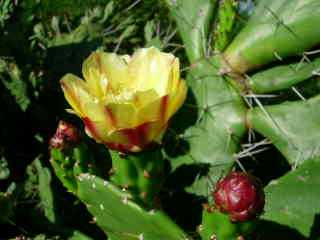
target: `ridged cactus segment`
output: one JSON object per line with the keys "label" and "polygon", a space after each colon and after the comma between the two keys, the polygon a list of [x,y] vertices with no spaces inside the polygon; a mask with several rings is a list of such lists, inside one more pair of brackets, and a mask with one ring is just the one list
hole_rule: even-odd
{"label": "ridged cactus segment", "polygon": [[74,193],[75,192],[77,188],[75,179],[73,171],[73,166],[74,162],[68,164],[68,159],[70,162],[70,158],[69,156],[65,156],[61,150],[57,149],[51,149],[51,156],[50,161],[57,176],[62,183],[68,190],[69,191]]}
{"label": "ridged cactus segment", "polygon": [[[320,180],[320,157],[308,160],[296,170],[289,173],[279,179],[272,182],[265,188],[266,194],[266,204],[265,213],[262,217],[267,220],[273,221],[283,225],[286,225],[296,229],[306,237],[310,237],[312,226],[316,227],[318,223],[316,221],[317,215],[320,211],[320,200],[319,202],[320,190],[319,186]],[[319,233],[318,229],[314,229],[317,233],[317,237]],[[309,238],[313,240],[318,238]]]}
{"label": "ridged cactus segment", "polygon": [[165,0],[169,6],[171,14],[175,20],[179,30],[181,36],[185,45],[188,57],[191,62],[195,60],[206,56],[207,42],[207,37],[209,32],[210,22],[213,16],[215,7],[217,0],[196,0],[198,1],[190,0]]}
{"label": "ridged cactus segment", "polygon": [[255,108],[248,113],[248,125],[272,141],[272,142],[287,159],[292,165],[297,165],[311,158],[320,156],[319,140],[320,136],[320,96],[317,96],[306,101],[288,102],[277,105],[264,107],[264,111],[260,108]]}
{"label": "ridged cactus segment", "polygon": [[[220,65],[220,59],[216,56],[215,58],[203,60],[195,64],[193,68],[190,72],[187,79],[190,89],[195,99],[196,103],[189,103],[190,108],[189,111],[197,110],[198,119],[195,125],[186,130],[183,136],[190,146],[190,150],[184,158],[183,163],[208,163],[214,165],[219,165],[224,164],[228,168],[234,161],[234,154],[239,150],[239,141],[246,130],[244,122],[246,109],[240,95],[228,83],[226,79],[218,74],[218,70]],[[173,164],[179,163],[179,161],[173,161]]]}
{"label": "ridged cactus segment", "polygon": [[93,215],[96,222],[107,234],[110,233],[112,240],[126,240],[130,239],[135,240],[184,240],[189,239],[183,231],[176,225],[163,213],[159,210],[153,210],[147,211],[142,208],[130,200],[131,196],[126,191],[122,191],[111,183],[93,175],[87,174],[81,174],[77,179],[78,190],[77,195],[81,201],[85,203],[89,211]]}
{"label": "ridged cactus segment", "polygon": [[310,61],[301,62],[293,64],[277,66],[267,70],[259,72],[250,77],[248,83],[249,86],[254,93],[267,93],[279,90],[283,90],[291,87],[298,83],[308,79],[314,76],[319,75],[320,71],[320,58]]}
{"label": "ridged cactus segment", "polygon": [[164,159],[161,152],[160,148],[155,149],[147,151],[140,153],[127,155],[114,151],[111,152],[112,162],[111,181],[120,187],[127,189],[133,193],[137,194],[139,198],[149,205],[152,205],[154,199],[157,193],[160,191],[163,179],[164,171]]}
{"label": "ridged cactus segment", "polygon": [[285,57],[295,55],[302,55],[303,52],[320,43],[320,29],[313,25],[320,21],[320,1],[316,0],[260,0],[255,10],[253,15],[246,26],[234,40],[227,49],[224,55],[232,71],[244,73],[252,69],[268,63],[272,61],[276,61]]}
{"label": "ridged cactus segment", "polygon": [[256,222],[252,221],[245,222],[241,223],[235,223],[231,222],[229,217],[225,214],[221,213],[217,210],[210,210],[204,209],[202,219],[202,224],[198,228],[200,236],[202,240],[239,240],[243,239],[248,240],[252,239],[252,233],[256,226]]}
{"label": "ridged cactus segment", "polygon": [[79,174],[84,173],[88,173],[95,174],[100,176],[103,172],[103,169],[99,169],[99,168],[96,164],[92,154],[90,154],[88,147],[84,142],[76,147],[68,149],[67,151],[63,151],[58,149],[53,148],[50,153],[51,157],[50,161],[57,176],[66,188],[71,192],[75,193],[77,189],[77,184],[75,179]]}

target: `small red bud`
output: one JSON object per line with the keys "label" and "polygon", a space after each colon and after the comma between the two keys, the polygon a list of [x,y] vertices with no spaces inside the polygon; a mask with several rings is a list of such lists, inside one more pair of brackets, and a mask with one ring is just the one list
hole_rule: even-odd
{"label": "small red bud", "polygon": [[259,180],[255,177],[246,173],[238,172],[231,172],[224,178],[218,182],[215,190],[213,194],[216,206],[221,212],[227,213],[232,221],[245,221],[253,219],[262,213],[264,207],[265,201],[265,197],[262,186]]}
{"label": "small red bud", "polygon": [[80,134],[78,130],[74,125],[69,123],[62,120],[60,120],[55,134],[54,135],[50,140],[50,147],[52,148],[65,149],[73,145],[75,145],[79,143],[81,138],[80,139]]}

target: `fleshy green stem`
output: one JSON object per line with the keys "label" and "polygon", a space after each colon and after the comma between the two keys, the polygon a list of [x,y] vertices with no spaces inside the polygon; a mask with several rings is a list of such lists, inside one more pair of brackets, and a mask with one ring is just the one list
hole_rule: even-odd
{"label": "fleshy green stem", "polygon": [[160,190],[163,181],[164,159],[160,148],[149,151],[145,151],[140,153],[130,154],[124,154],[114,151],[111,152],[112,162],[112,172],[111,181],[117,185],[123,188],[127,189],[144,201],[148,205],[152,205],[155,197]]}
{"label": "fleshy green stem", "polygon": [[228,216],[222,213],[217,210],[207,207],[205,207],[203,211],[202,223],[198,229],[200,235],[203,240],[209,240],[213,239],[222,240],[228,239],[229,240],[238,240],[242,239],[249,240],[256,226],[256,221],[250,221],[238,223],[231,222]]}

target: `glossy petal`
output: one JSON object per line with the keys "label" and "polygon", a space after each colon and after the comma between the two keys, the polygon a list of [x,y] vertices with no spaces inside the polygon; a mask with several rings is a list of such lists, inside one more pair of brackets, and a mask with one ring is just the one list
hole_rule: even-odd
{"label": "glossy petal", "polygon": [[167,92],[174,92],[176,91],[180,81],[180,63],[178,58],[175,58],[172,65],[170,80],[170,83],[169,83]]}
{"label": "glossy petal", "polygon": [[141,49],[134,53],[129,64],[129,73],[131,78],[134,82],[134,88],[141,91],[152,89],[156,90],[159,96],[163,96],[167,94],[168,89],[171,80],[173,63],[175,62],[175,58],[172,54],[162,53],[158,49],[151,47],[153,48]]}
{"label": "glossy petal", "polygon": [[111,121],[116,129],[128,128],[132,128],[136,126],[136,123],[135,125],[137,115],[136,113],[136,109],[132,103],[111,103],[107,105],[106,104],[105,109],[107,114],[111,120]]}
{"label": "glossy petal", "polygon": [[86,116],[85,112],[86,112],[85,104],[89,103],[95,101],[94,97],[89,94],[88,89],[86,85],[83,80],[72,74],[66,74],[60,81],[65,97],[71,106],[74,110],[76,114],[82,117]]}
{"label": "glossy petal", "polygon": [[83,121],[85,125],[85,129],[87,134],[98,142],[103,143],[110,141],[121,142],[127,142],[127,138],[125,136],[117,134],[112,134],[115,132],[113,131],[109,131],[105,122],[103,121],[94,121],[89,118],[84,118]]}
{"label": "glossy petal", "polygon": [[159,141],[167,126],[168,125],[162,125],[161,121],[157,121],[153,122],[147,122],[134,128],[123,129],[116,131],[109,135],[105,142],[104,142],[109,148],[123,152],[136,152],[140,151],[145,148],[153,142],[155,141]]}
{"label": "glossy petal", "polygon": [[168,102],[168,106],[166,110],[165,117],[165,121],[167,121],[171,118],[173,114],[175,114],[180,107],[181,107],[185,100],[187,95],[187,88],[186,84],[184,80],[179,80],[178,84],[177,85],[176,91],[171,92],[171,93],[169,96]]}
{"label": "glossy petal", "polygon": [[129,61],[128,56],[119,56],[113,53],[94,52],[84,61],[82,71],[85,78],[88,84],[90,91],[98,97],[102,98],[102,97],[106,96],[109,91],[118,93],[120,91],[118,90],[124,86],[128,87],[131,81],[129,77],[128,70],[127,61]]}
{"label": "glossy petal", "polygon": [[101,103],[98,98],[94,97],[90,94],[85,82],[81,79],[71,74],[67,74],[62,78],[61,83],[65,96],[72,108],[74,109],[75,113],[83,119],[86,118],[90,118],[94,122],[100,122],[103,127],[102,132],[108,132],[114,129],[110,121],[106,117],[104,111],[104,107]]}

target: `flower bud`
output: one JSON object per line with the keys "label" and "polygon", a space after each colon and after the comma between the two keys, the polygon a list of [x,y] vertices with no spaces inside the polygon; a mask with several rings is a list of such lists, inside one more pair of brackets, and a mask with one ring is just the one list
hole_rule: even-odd
{"label": "flower bud", "polygon": [[255,177],[246,173],[238,172],[231,172],[224,178],[218,182],[215,190],[213,193],[214,198],[216,207],[222,212],[227,213],[232,221],[237,221],[241,222],[253,219],[262,213],[264,207],[265,201],[265,197],[262,186],[259,180]]}
{"label": "flower bud", "polygon": [[168,53],[162,52],[152,47],[137,50],[132,56],[101,52],[93,52],[84,62],[82,68],[83,80],[72,74],[65,75],[60,82],[67,100],[73,109],[72,111],[83,120],[87,134],[98,142],[105,144],[108,148],[117,150],[121,152],[139,152],[154,143],[159,142],[168,125],[168,121],[183,103],[186,97],[187,88],[185,82],[180,78],[179,59]]}
{"label": "flower bud", "polygon": [[80,134],[77,128],[72,124],[66,122],[62,120],[60,120],[55,134],[54,135],[50,140],[50,144],[49,142],[51,148],[66,149],[70,147],[79,143],[80,141]]}

